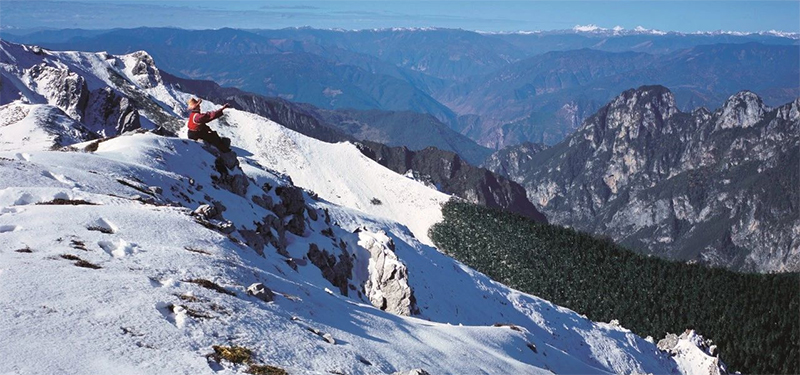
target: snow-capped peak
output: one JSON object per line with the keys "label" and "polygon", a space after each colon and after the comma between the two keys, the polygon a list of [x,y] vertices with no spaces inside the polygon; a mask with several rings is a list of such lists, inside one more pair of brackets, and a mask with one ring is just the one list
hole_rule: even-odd
{"label": "snow-capped peak", "polygon": [[575,25],[572,30],[576,32],[592,33],[599,32],[607,31],[608,29],[600,27],[594,24],[590,24],[586,25]]}

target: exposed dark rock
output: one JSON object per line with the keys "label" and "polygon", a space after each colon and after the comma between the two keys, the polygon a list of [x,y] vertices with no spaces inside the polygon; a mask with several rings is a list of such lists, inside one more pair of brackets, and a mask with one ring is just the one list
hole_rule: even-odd
{"label": "exposed dark rock", "polygon": [[205,148],[216,156],[215,163],[215,169],[220,175],[214,177],[215,182],[220,186],[233,193],[241,196],[245,196],[249,187],[249,180],[245,174],[241,171],[237,157],[234,152],[221,153],[213,147],[210,146]]}
{"label": "exposed dark rock", "polygon": [[348,280],[351,278],[353,265],[352,261],[346,252],[340,254],[338,263],[335,256],[324,249],[320,250],[317,244],[311,243],[307,255],[309,261],[320,269],[323,277],[333,285],[339,288],[342,295],[348,296]]}
{"label": "exposed dark rock", "polygon": [[88,96],[88,100],[84,110],[85,116],[82,121],[90,130],[104,137],[113,136],[132,131],[141,128],[140,116],[136,107],[130,99],[118,93],[110,87],[105,87],[92,91]]}
{"label": "exposed dark rock", "polygon": [[276,194],[280,197],[281,202],[273,206],[273,212],[281,218],[290,218],[286,226],[287,231],[299,236],[304,236],[306,228],[305,218],[306,206],[303,190],[294,186],[280,186],[275,189]]}
{"label": "exposed dark rock", "polygon": [[274,294],[271,290],[261,283],[255,283],[250,285],[247,289],[247,294],[255,297],[265,302],[271,302],[274,298]]}
{"label": "exposed dark rock", "polygon": [[271,209],[273,205],[273,200],[271,196],[265,194],[260,196],[259,195],[255,195],[251,198],[254,203],[259,206],[266,209]]}

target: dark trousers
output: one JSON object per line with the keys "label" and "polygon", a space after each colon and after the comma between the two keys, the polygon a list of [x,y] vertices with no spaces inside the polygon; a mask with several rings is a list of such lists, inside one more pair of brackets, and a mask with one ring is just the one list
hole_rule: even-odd
{"label": "dark trousers", "polygon": [[230,146],[230,138],[223,138],[218,135],[218,133],[212,130],[206,125],[202,125],[196,131],[188,130],[188,138],[194,140],[202,140],[207,143],[212,145],[222,152],[226,153],[231,151]]}

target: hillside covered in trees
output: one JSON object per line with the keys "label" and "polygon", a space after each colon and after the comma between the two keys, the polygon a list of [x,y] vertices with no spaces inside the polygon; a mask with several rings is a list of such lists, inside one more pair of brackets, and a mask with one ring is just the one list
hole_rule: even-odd
{"label": "hillside covered in trees", "polygon": [[616,318],[625,327],[642,336],[664,337],[666,333],[679,333],[691,327],[718,345],[721,359],[734,371],[765,374],[769,373],[800,374],[800,358],[797,344],[800,340],[800,277],[797,273],[779,274],[746,274],[644,256],[592,235],[557,226],[537,223],[518,215],[462,202],[450,201],[443,207],[444,220],[431,229],[430,237],[442,251],[500,282],[587,315],[593,321],[610,321]]}

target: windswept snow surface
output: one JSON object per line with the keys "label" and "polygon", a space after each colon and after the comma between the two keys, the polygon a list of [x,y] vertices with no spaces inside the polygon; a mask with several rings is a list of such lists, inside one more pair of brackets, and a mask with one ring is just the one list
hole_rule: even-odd
{"label": "windswept snow surface", "polygon": [[0,107],[0,151],[10,151],[31,149],[36,150],[48,149],[54,147],[70,145],[93,138],[92,134],[58,108],[50,105],[31,105],[16,101]]}
{"label": "windswept snow surface", "polygon": [[[450,196],[394,172],[376,163],[361,153],[354,144],[347,142],[333,144],[323,142],[288,129],[281,125],[257,115],[232,109],[227,110],[223,121],[216,128],[221,135],[232,139],[232,144],[242,149],[244,153],[253,152],[252,158],[264,165],[288,175],[296,185],[311,190],[327,201],[345,207],[354,208],[370,215],[386,218],[402,223],[422,242],[432,246],[427,233],[432,225],[442,220],[441,206],[449,200]],[[203,102],[207,110],[218,108],[215,104]]]}
{"label": "windswept snow surface", "polygon": [[[244,369],[225,362],[219,365],[204,359],[214,345],[241,345],[252,349],[260,362],[280,366],[294,373],[385,373],[422,367],[432,373],[591,373],[638,372],[675,373],[675,362],[644,340],[625,330],[591,322],[575,313],[495,283],[403,233],[400,225],[369,217],[357,211],[318,201],[346,225],[386,231],[396,241],[398,256],[408,267],[423,319],[395,316],[381,311],[357,299],[327,293],[324,289],[335,290],[310,263],[294,270],[272,249],[262,258],[251,249],[193,221],[188,210],[207,195],[229,207],[224,216],[240,228],[266,212],[245,198],[213,186],[213,157],[194,142],[140,133],[104,141],[95,153],[43,151],[24,153],[0,153],[0,283],[0,350],[6,358],[1,369],[17,373],[214,373],[235,373]],[[137,181],[143,186],[161,187],[157,202],[174,202],[165,206],[130,199],[142,193],[118,181]],[[323,244],[320,223],[314,222],[308,237],[291,236],[289,253],[302,254],[312,240]],[[268,304],[245,295],[244,290],[252,282],[262,282],[277,293],[276,301]],[[186,281],[198,277],[216,282],[237,296],[217,293]],[[270,171],[250,166],[253,178],[277,185],[287,183]],[[57,198],[88,201],[98,205],[37,205]],[[75,261],[60,257],[66,253],[103,268],[93,269],[74,266]],[[360,238],[338,227],[336,233],[354,245]],[[329,344],[307,328],[332,334],[337,344]],[[518,324],[520,330],[490,326],[497,322]],[[89,228],[106,227],[106,232]]]}
{"label": "windswept snow surface", "polygon": [[[441,218],[440,205],[449,197],[408,178],[395,174],[362,156],[352,144],[330,144],[308,138],[258,116],[233,110],[211,126],[232,139],[243,171],[251,183],[241,196],[224,189],[216,182],[215,157],[198,142],[150,134],[127,134],[92,145],[95,151],[50,151],[50,142],[23,143],[11,126],[40,131],[42,122],[25,125],[31,114],[48,108],[13,104],[30,112],[0,128],[0,250],[0,353],[4,353],[0,373],[29,374],[58,373],[85,374],[243,374],[247,366],[206,359],[213,345],[240,345],[253,350],[255,363],[278,366],[294,374],[389,374],[421,367],[432,374],[643,373],[669,374],[687,372],[691,362],[678,362],[651,343],[618,326],[592,322],[574,312],[504,286],[435,250],[427,237],[427,229]],[[276,186],[289,186],[292,182],[320,194],[320,201],[306,193],[302,196],[317,218],[305,213],[305,230],[301,236],[286,232],[286,257],[268,243],[262,256],[245,244],[243,234],[274,213],[254,197],[280,202]],[[395,257],[384,258],[405,265],[420,314],[414,317],[395,316],[372,306],[361,290],[376,268],[366,247],[370,239],[393,244]],[[152,83],[158,72],[143,75],[124,61],[114,70],[130,81],[129,94],[148,99],[160,107],[178,107],[189,95]],[[341,294],[306,257],[312,243],[338,257],[349,255],[354,260],[348,297]],[[190,213],[200,205],[219,201],[235,229],[229,236],[196,221]],[[83,61],[80,53],[47,53],[53,61],[91,76],[86,81],[119,84],[103,80],[91,57]],[[273,303],[247,296],[244,289],[258,281],[276,293]],[[228,293],[200,287],[193,279],[210,280]],[[78,125],[58,120],[66,135]],[[132,54],[122,59],[148,60]],[[86,142],[67,150],[84,149]]]}

